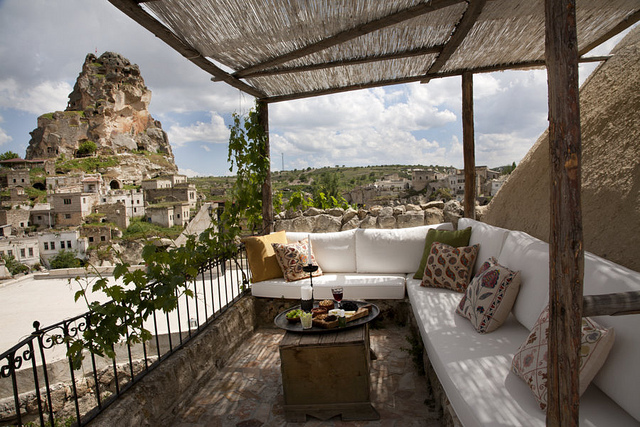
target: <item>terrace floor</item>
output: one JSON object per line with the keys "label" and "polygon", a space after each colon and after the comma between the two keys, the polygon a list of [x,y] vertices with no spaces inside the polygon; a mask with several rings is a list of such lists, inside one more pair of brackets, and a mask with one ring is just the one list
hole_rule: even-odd
{"label": "terrace floor", "polygon": [[200,387],[200,391],[188,401],[181,404],[175,418],[166,424],[178,427],[197,426],[234,426],[243,427],[299,425],[314,426],[415,426],[441,427],[441,421],[434,409],[425,376],[420,376],[408,351],[410,345],[405,338],[410,335],[408,328],[393,325],[380,329],[371,329],[370,334],[371,347],[378,359],[371,362],[371,392],[372,404],[380,414],[380,421],[358,421],[342,422],[339,415],[325,422],[308,416],[306,423],[286,423],[284,414],[282,386],[278,345],[284,334],[283,330],[261,328],[237,350],[226,366],[214,377]]}

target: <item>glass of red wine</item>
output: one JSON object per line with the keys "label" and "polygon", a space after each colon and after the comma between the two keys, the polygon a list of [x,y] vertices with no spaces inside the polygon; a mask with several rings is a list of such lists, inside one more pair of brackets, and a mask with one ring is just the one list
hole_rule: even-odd
{"label": "glass of red wine", "polygon": [[331,289],[333,297],[333,298],[338,304],[338,308],[341,308],[341,303],[343,296],[343,288],[341,287],[335,287]]}

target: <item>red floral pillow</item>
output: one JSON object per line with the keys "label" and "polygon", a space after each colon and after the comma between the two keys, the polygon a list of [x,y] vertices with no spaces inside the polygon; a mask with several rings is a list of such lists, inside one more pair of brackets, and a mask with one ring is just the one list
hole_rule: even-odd
{"label": "red floral pillow", "polygon": [[479,249],[479,245],[468,246],[464,247],[455,247],[439,242],[434,242],[431,247],[431,251],[428,257],[421,286],[451,289],[458,292],[465,292],[470,280]]}
{"label": "red floral pillow", "polygon": [[[300,241],[288,244],[272,243],[272,246],[275,252],[277,260],[281,268],[286,281],[296,281],[309,277],[309,273],[303,271],[303,266],[309,264],[308,255],[309,254],[308,239],[306,238]],[[318,266],[318,270],[312,274],[314,277],[322,275],[322,269]],[[311,263],[318,265],[316,261],[313,253],[311,250]]]}

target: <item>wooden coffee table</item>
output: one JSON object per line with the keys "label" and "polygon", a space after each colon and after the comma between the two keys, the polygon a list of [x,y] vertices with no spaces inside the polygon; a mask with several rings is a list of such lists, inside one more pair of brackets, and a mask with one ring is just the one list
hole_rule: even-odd
{"label": "wooden coffee table", "polygon": [[308,414],[324,421],[340,414],[343,420],[379,420],[379,414],[370,402],[370,349],[368,323],[351,329],[319,334],[304,334],[287,331],[279,345],[285,406],[284,407],[286,420],[290,422],[304,422]]}

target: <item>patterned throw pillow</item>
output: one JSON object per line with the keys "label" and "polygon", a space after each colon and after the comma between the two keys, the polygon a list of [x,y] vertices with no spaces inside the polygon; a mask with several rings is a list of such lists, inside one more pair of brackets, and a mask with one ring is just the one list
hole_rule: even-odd
{"label": "patterned throw pillow", "polygon": [[432,245],[425,269],[421,286],[451,289],[458,292],[465,292],[469,282],[477,256],[479,245],[468,246],[464,247],[455,247],[435,241]]}
{"label": "patterned throw pillow", "polygon": [[455,312],[470,320],[475,329],[481,333],[491,332],[497,329],[507,318],[514,303],[520,287],[521,280],[519,272],[515,272],[499,264],[495,258],[491,256],[481,267],[478,274],[473,278],[459,304]]}
{"label": "patterned throw pillow", "polygon": [[[309,264],[308,258],[309,250],[309,246],[308,239],[306,238],[300,241],[288,244],[273,243],[272,245],[286,281],[295,281],[310,277],[308,273],[303,271],[303,266]],[[319,266],[317,271],[313,273],[314,277],[322,275],[322,271]],[[312,251],[311,254],[311,263],[318,266]]]}
{"label": "patterned throw pillow", "polygon": [[[531,389],[541,409],[545,411],[547,404],[547,372],[548,348],[549,307],[547,306],[542,312],[528,337],[514,356],[512,363],[512,371],[526,382]],[[604,363],[613,345],[615,335],[612,328],[603,328],[589,318],[582,318],[582,335],[580,353],[579,392],[581,396]]]}

